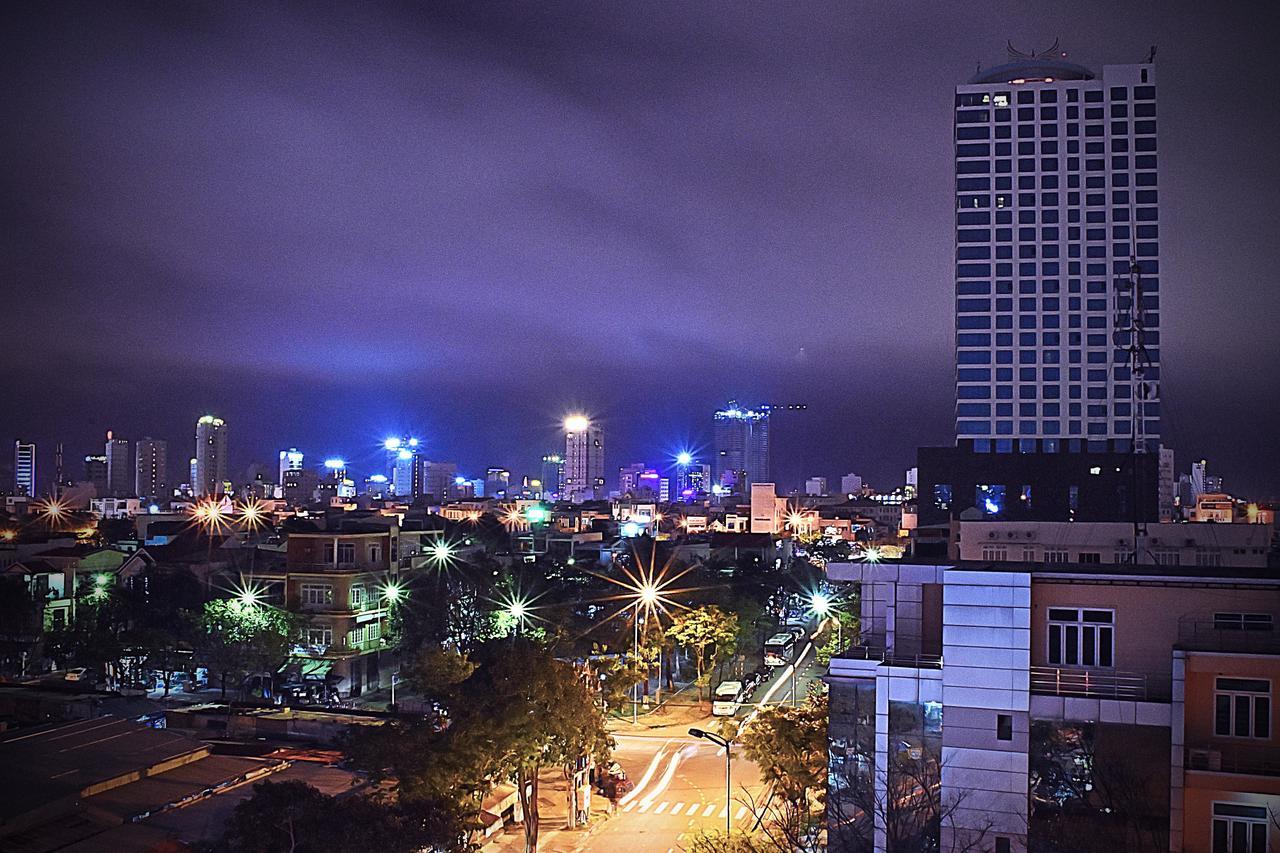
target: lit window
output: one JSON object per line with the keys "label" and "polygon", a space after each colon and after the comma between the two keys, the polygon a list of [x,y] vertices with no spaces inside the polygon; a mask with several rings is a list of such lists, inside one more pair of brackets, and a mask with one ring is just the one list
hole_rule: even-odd
{"label": "lit window", "polygon": [[331,645],[333,640],[332,633],[332,627],[327,625],[313,625],[306,628],[306,642],[309,647],[323,652]]}
{"label": "lit window", "polygon": [[998,515],[1003,512],[1005,506],[1006,488],[1003,484],[978,484],[975,488],[975,504],[985,515]]}
{"label": "lit window", "polygon": [[1114,629],[1114,611],[1070,608],[1050,608],[1048,615],[1048,662],[1055,665],[1113,667]]}
{"label": "lit window", "polygon": [[1227,677],[1217,677],[1215,684],[1215,735],[1221,737],[1270,739],[1270,698],[1271,682],[1266,679],[1254,679]]}

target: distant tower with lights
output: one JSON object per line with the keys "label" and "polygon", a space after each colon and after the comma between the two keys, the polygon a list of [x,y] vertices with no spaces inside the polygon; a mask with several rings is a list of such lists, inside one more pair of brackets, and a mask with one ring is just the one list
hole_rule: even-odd
{"label": "distant tower with lights", "polygon": [[115,438],[112,431],[108,431],[106,435],[105,450],[105,457],[107,461],[107,491],[111,497],[122,497],[130,495],[134,484],[135,474],[130,463],[130,443],[125,439]]}
{"label": "distant tower with lights", "polygon": [[410,436],[396,437],[385,438],[383,446],[387,454],[388,473],[391,481],[391,492],[394,496],[414,500],[423,493],[421,469],[418,458],[420,443],[419,439]]}
{"label": "distant tower with lights", "polygon": [[747,409],[739,406],[736,401],[730,401],[724,409],[716,411],[714,417],[715,473],[716,483],[740,494],[747,494],[752,482],[768,482],[770,478],[769,452],[770,408]]}
{"label": "distant tower with lights", "polygon": [[171,497],[168,487],[167,468],[167,441],[148,438],[137,441],[135,449],[135,495],[153,501],[157,501]]}
{"label": "distant tower with lights", "polygon": [[605,493],[604,464],[604,438],[600,428],[583,415],[571,415],[564,420],[565,438],[564,471],[564,498],[574,503],[603,498]]}
{"label": "distant tower with lights", "polygon": [[196,451],[194,461],[194,481],[191,486],[196,497],[212,497],[222,494],[227,477],[227,450],[228,426],[224,420],[210,415],[203,415],[196,423]]}
{"label": "distant tower with lights", "polygon": [[36,443],[25,443],[18,440],[15,444],[14,472],[15,494],[35,497],[37,489],[36,472]]}

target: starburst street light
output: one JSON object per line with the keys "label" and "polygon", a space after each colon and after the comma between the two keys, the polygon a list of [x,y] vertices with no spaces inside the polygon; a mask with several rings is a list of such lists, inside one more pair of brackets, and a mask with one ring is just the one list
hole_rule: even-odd
{"label": "starburst street light", "polygon": [[871,563],[878,563],[882,558],[882,552],[878,547],[872,546],[868,546],[863,549],[861,556],[864,561]]}
{"label": "starburst street light", "polygon": [[590,421],[588,417],[582,414],[573,414],[565,417],[563,424],[564,428],[567,433],[578,433],[586,431],[590,426]]}
{"label": "starburst street light", "polygon": [[401,584],[394,580],[388,580],[381,588],[381,597],[389,604],[397,604],[407,597],[407,592]]}
{"label": "starburst street light", "polygon": [[437,542],[430,547],[428,555],[430,560],[438,567],[446,566],[454,560],[455,554],[454,549],[446,542]]}
{"label": "starburst street light", "polygon": [[239,508],[239,523],[247,529],[256,530],[264,523],[267,513],[267,507],[256,500],[244,502]]}
{"label": "starburst street light", "polygon": [[61,522],[68,514],[68,506],[57,498],[50,497],[38,505],[37,513],[52,527]]}
{"label": "starburst street light", "polygon": [[683,451],[677,454],[676,461],[679,466],[684,467],[691,465],[693,461],[693,457],[691,453],[687,451]]}

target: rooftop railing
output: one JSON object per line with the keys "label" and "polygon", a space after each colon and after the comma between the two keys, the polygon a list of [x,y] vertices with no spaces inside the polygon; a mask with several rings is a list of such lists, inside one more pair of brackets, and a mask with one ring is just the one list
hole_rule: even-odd
{"label": "rooftop railing", "polygon": [[1033,666],[1030,670],[1030,689],[1032,693],[1069,697],[1118,699],[1134,701],[1167,702],[1171,694],[1170,677],[1140,673]]}
{"label": "rooftop railing", "polygon": [[1194,651],[1235,652],[1262,654],[1280,654],[1280,632],[1274,618],[1245,621],[1199,616],[1179,620],[1178,645],[1182,648]]}

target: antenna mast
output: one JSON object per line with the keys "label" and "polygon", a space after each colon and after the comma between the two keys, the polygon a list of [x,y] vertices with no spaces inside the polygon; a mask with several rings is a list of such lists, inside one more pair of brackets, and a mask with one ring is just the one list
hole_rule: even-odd
{"label": "antenna mast", "polygon": [[1140,540],[1146,536],[1146,524],[1141,514],[1139,461],[1148,451],[1145,429],[1145,402],[1150,396],[1151,387],[1146,378],[1146,371],[1152,364],[1145,345],[1145,316],[1141,268],[1135,256],[1131,255],[1128,275],[1116,277],[1115,311],[1113,336],[1116,347],[1126,352],[1129,371],[1131,418],[1132,511],[1133,515],[1133,564],[1137,565],[1141,549]]}

